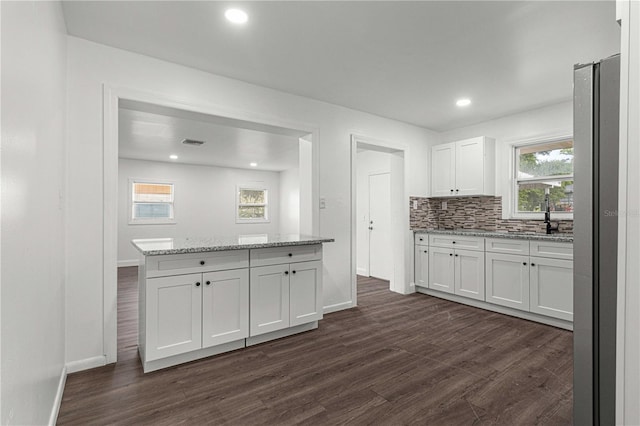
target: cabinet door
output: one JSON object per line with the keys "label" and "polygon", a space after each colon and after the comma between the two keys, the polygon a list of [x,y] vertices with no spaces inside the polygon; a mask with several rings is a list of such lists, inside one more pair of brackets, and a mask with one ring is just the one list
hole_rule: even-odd
{"label": "cabinet door", "polygon": [[249,275],[248,268],[224,271],[205,273],[203,275],[202,341],[202,347],[208,347],[222,344],[249,337]]}
{"label": "cabinet door", "polygon": [[201,348],[202,274],[189,274],[175,276],[146,279],[146,302],[145,323],[146,337],[146,344],[145,361],[150,361],[191,351]]}
{"label": "cabinet door", "polygon": [[432,289],[450,293],[454,293],[454,263],[453,250],[444,248],[430,247],[428,255],[429,263],[429,288]]}
{"label": "cabinet door", "polygon": [[496,304],[526,311],[529,311],[529,257],[491,253],[486,253],[486,301]]}
{"label": "cabinet door", "polygon": [[415,266],[415,285],[421,287],[428,287],[429,273],[429,256],[428,252],[429,250],[427,246],[420,246],[416,245],[415,248],[415,254],[414,258]]}
{"label": "cabinet door", "polygon": [[289,327],[290,322],[289,315],[289,296],[290,292],[289,271],[289,264],[285,264],[250,268],[250,336],[255,336]]}
{"label": "cabinet door", "polygon": [[461,250],[455,250],[454,258],[455,264],[455,294],[484,301],[485,299],[485,269],[484,252]]}
{"label": "cabinet door", "polygon": [[485,189],[483,186],[484,182],[484,142],[483,138],[474,138],[472,139],[457,142],[455,152],[456,156],[455,191],[455,195],[474,195],[483,194]]}
{"label": "cabinet door", "polygon": [[319,261],[309,261],[311,262],[291,263],[290,268],[290,326],[295,326],[322,319],[323,315],[322,290],[322,263]]}
{"label": "cabinet door", "polygon": [[431,183],[432,189],[431,196],[454,196],[455,182],[455,144],[451,143],[447,144],[437,145],[432,148],[431,169]]}
{"label": "cabinet door", "polygon": [[530,309],[533,312],[569,321],[573,321],[573,262],[568,260],[559,260],[555,259],[531,257],[530,278],[530,300],[531,304]]}

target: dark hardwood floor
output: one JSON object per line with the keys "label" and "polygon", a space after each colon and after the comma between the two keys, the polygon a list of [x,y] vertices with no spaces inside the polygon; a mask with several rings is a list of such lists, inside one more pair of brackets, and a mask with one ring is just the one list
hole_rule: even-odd
{"label": "dark hardwood floor", "polygon": [[476,424],[524,425],[534,424],[567,425],[572,424],[572,333],[562,330],[418,294],[404,296],[390,292],[386,281],[362,278],[358,280],[358,308],[327,314],[317,330],[144,375],[136,351],[137,313],[136,267],[119,269],[118,363],[68,376],[57,424],[148,424],[152,425],[199,424],[273,425],[288,424],[389,424],[469,425]]}

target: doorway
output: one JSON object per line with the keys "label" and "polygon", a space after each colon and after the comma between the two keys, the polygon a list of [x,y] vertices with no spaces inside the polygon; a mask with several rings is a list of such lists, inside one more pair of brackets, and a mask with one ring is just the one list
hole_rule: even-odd
{"label": "doorway", "polygon": [[408,196],[405,192],[406,173],[405,162],[407,148],[400,143],[383,141],[365,137],[352,135],[352,282],[353,306],[357,306],[357,277],[373,277],[388,281],[390,290],[404,294],[411,292],[408,281],[412,275],[405,261],[405,253],[409,253],[406,246],[411,239],[408,222]]}

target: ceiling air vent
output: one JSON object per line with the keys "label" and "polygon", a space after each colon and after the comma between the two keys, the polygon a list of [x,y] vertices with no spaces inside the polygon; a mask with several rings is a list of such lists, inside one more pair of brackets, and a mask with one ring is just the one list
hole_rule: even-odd
{"label": "ceiling air vent", "polygon": [[204,144],[206,142],[202,141],[195,140],[189,139],[184,139],[183,141],[182,139],[182,144],[193,146],[200,146]]}

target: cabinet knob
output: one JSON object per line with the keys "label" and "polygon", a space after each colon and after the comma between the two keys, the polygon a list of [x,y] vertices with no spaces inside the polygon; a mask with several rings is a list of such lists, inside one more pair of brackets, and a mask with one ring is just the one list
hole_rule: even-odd
{"label": "cabinet knob", "polygon": [[429,252],[425,250],[424,253],[428,253]]}
{"label": "cabinet knob", "polygon": [[293,269],[292,274],[296,274],[296,271],[294,270]]}
{"label": "cabinet knob", "polygon": [[200,265],[205,265],[205,261],[203,260],[201,260],[200,263]]}
{"label": "cabinet knob", "polygon": [[200,282],[196,282],[195,286],[196,284],[196,287],[198,287],[202,284]]}
{"label": "cabinet knob", "polygon": [[535,266],[535,263],[531,263],[531,266]]}
{"label": "cabinet knob", "polygon": [[285,271],[284,274],[287,275],[289,274],[289,271]]}
{"label": "cabinet knob", "polygon": [[453,253],[450,253],[450,256],[453,256]]}
{"label": "cabinet knob", "polygon": [[453,193],[454,190],[452,189],[449,191]]}
{"label": "cabinet knob", "polygon": [[206,281],[206,285],[210,285],[212,283],[210,281]]}
{"label": "cabinet knob", "polygon": [[458,254],[455,254],[455,257],[458,257]]}
{"label": "cabinet knob", "polygon": [[292,253],[289,253],[288,256],[291,257],[292,257]]}
{"label": "cabinet knob", "polygon": [[451,243],[456,244],[456,242],[454,241]]}
{"label": "cabinet knob", "polygon": [[459,189],[454,190],[457,192],[459,192]]}
{"label": "cabinet knob", "polygon": [[526,266],[528,264],[526,262],[522,262],[524,263],[522,264]]}
{"label": "cabinet knob", "polygon": [[423,241],[423,238],[418,239],[421,241]]}

